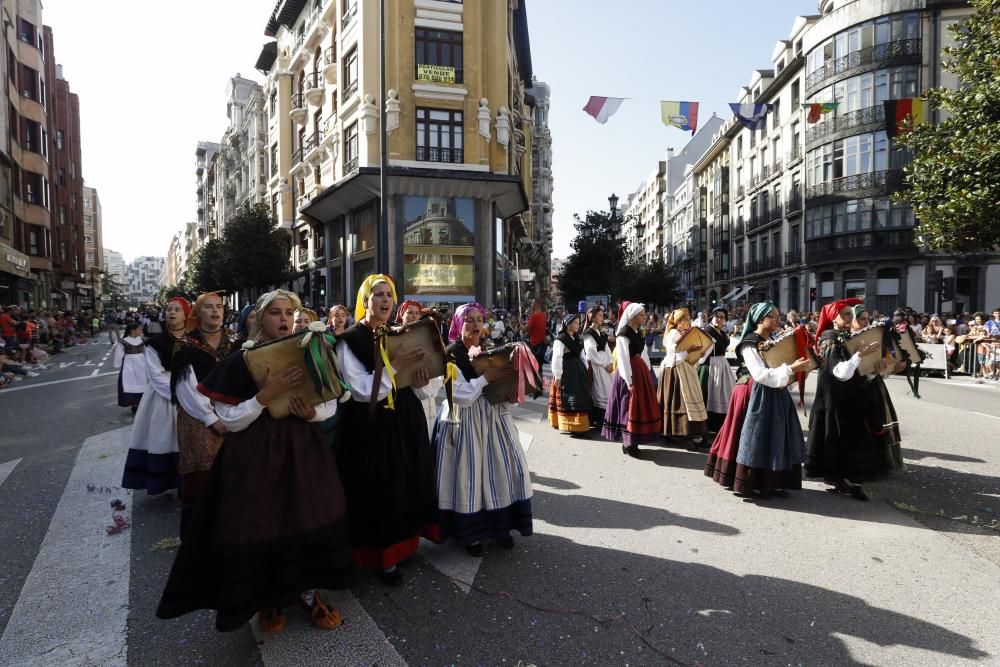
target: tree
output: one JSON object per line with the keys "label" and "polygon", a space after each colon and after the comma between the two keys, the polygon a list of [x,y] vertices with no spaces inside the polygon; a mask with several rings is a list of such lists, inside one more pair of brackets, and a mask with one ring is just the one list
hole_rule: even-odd
{"label": "tree", "polygon": [[576,235],[572,242],[573,253],[568,259],[558,280],[565,303],[574,305],[588,295],[611,294],[614,299],[620,298],[622,289],[615,290],[612,279],[612,272],[618,278],[617,282],[620,286],[630,257],[622,239],[612,239],[612,222],[608,213],[588,211],[584,219],[574,214]]}
{"label": "tree", "polygon": [[626,264],[624,280],[620,282],[620,291],[623,298],[642,303],[648,307],[653,306],[672,306],[680,302],[681,296],[678,277],[660,256],[644,264],[632,263]]}
{"label": "tree", "polygon": [[190,300],[190,292],[183,290],[180,286],[176,285],[168,286],[164,285],[160,285],[153,299],[154,303],[162,306],[166,304],[167,300],[175,296],[179,296]]}
{"label": "tree", "polygon": [[231,290],[235,288],[232,272],[233,260],[224,242],[220,239],[211,239],[197,250],[185,275],[185,286],[189,293],[199,294],[205,292],[212,291]]}
{"label": "tree", "polygon": [[909,202],[920,221],[919,233],[922,243],[936,250],[956,252],[971,252],[1000,246],[1000,151],[1000,49],[1000,0],[971,0],[976,12],[967,19],[948,28],[956,43],[943,49],[943,67],[957,76],[962,85],[953,90],[941,88],[926,91],[929,106],[948,112],[939,124],[921,124],[896,139],[898,145],[913,152],[914,158],[907,167],[904,189],[896,195],[896,200]]}
{"label": "tree", "polygon": [[257,204],[239,212],[226,226],[223,235],[224,254],[228,263],[231,289],[255,291],[277,285],[286,279],[290,269],[291,238],[287,230],[280,228],[266,205]]}

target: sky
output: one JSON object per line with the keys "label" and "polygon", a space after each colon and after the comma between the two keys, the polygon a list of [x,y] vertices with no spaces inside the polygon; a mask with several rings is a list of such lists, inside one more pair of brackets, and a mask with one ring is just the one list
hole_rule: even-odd
{"label": "sky", "polygon": [[[817,0],[770,0],[749,5],[735,0],[526,0],[535,76],[552,87],[549,123],[553,141],[554,257],[569,255],[573,214],[608,207],[607,198],[613,191],[622,198],[639,187],[669,147],[683,148],[690,134],[661,124],[658,100],[699,101],[702,121],[715,112],[724,117],[755,69],[768,69],[775,42],[787,37],[796,15],[817,13]],[[198,140],[218,141],[226,127],[225,90],[229,78],[237,73],[263,83],[263,77],[252,68],[266,39],[262,33],[275,0],[176,0],[170,3],[132,2],[111,11],[96,0],[47,0],[42,17],[54,30],[54,51],[73,92],[80,94],[83,174],[87,185],[97,188],[102,203],[104,246],[123,253],[127,262],[140,255],[166,256],[171,236],[195,216],[195,150]],[[602,126],[581,110],[591,95],[631,98]]]}

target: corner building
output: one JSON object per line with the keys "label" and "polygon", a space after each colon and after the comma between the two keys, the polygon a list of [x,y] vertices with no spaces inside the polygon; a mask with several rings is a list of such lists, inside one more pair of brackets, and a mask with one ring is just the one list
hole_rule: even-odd
{"label": "corner building", "polygon": [[440,0],[385,0],[387,177],[387,223],[380,223],[379,199],[380,131],[380,39],[378,2],[355,0],[282,0],[275,6],[265,32],[276,39],[262,48],[256,67],[267,75],[268,194],[276,216],[292,233],[293,288],[314,305],[349,304],[366,274],[383,271],[396,277],[400,299],[413,298],[428,302],[497,301],[502,293],[502,272],[523,249],[521,267],[547,276],[549,268],[526,266],[524,259],[540,256],[529,251],[535,236],[530,212],[533,97],[524,93],[532,78],[525,0],[491,0],[466,3]]}

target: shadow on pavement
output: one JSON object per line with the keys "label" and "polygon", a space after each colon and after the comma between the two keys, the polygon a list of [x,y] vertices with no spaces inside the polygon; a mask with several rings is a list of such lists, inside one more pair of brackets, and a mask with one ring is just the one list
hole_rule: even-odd
{"label": "shadow on pavement", "polygon": [[531,474],[532,487],[538,485],[561,490],[577,490],[581,488],[579,485],[565,480],[540,476],[532,472]]}
{"label": "shadow on pavement", "polygon": [[[793,664],[856,665],[884,662],[876,649],[856,646],[853,654],[844,637],[857,637],[880,647],[905,646],[937,653],[920,664],[951,664],[957,659],[982,660],[991,657],[970,637],[909,615],[873,606],[859,597],[783,578],[737,574],[709,566],[578,544],[565,538],[539,534],[520,541],[513,552],[490,546],[475,584],[491,593],[460,594],[452,583],[421,561],[415,563],[404,587],[396,590],[367,586],[355,592],[409,664],[514,664],[518,662],[561,665],[666,664],[643,643],[637,633],[682,665],[779,665]],[[513,596],[535,607],[520,604],[506,596]]]}
{"label": "shadow on pavement", "polygon": [[910,460],[918,460],[928,458],[932,458],[946,461],[976,463],[986,463],[983,459],[939,452],[933,452],[914,449],[907,447],[902,448],[904,458]]}
{"label": "shadow on pavement", "polygon": [[556,494],[534,489],[532,503],[534,516],[550,524],[567,527],[645,530],[662,526],[672,526],[727,536],[739,535],[740,531],[732,526],[698,518],[681,515],[664,509],[577,494],[568,495]]}

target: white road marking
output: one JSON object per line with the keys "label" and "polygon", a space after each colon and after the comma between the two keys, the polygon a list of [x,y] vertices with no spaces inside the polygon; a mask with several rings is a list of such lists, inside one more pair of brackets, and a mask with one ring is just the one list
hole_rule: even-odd
{"label": "white road marking", "polygon": [[519,438],[522,449],[526,452],[528,451],[532,443],[535,436],[519,429],[518,430]]}
{"label": "white road marking", "polygon": [[76,361],[72,361],[68,362],[60,362],[59,367],[59,369],[63,369],[73,365],[77,363]]}
{"label": "white road marking", "polygon": [[88,492],[88,485],[112,487],[118,483],[126,454],[131,426],[90,437],[84,442],[30,573],[25,582],[0,642],[0,665],[127,665],[127,621],[129,598],[131,531],[127,529],[118,535],[108,535],[104,529],[113,522],[109,500],[120,497],[127,507],[120,515],[131,521],[131,496],[125,490],[113,495]]}
{"label": "white road marking", "polygon": [[22,459],[19,458],[0,465],[0,486],[2,484]]}
{"label": "white road marking", "polygon": [[26,386],[20,386],[4,389],[2,393],[6,394],[17,391],[32,389],[40,387],[75,381],[97,377],[102,377],[116,375],[117,371],[112,371],[100,373],[96,369],[92,374],[78,377],[31,384]]}
{"label": "white road marking", "polygon": [[[463,547],[458,546],[451,542],[442,545],[438,545],[426,540],[421,540],[418,552],[430,565],[440,572],[453,579],[453,583],[465,593],[470,593],[471,587],[462,582],[473,583],[484,558],[471,557]],[[488,541],[484,543],[487,549],[494,543]]]}
{"label": "white road marking", "polygon": [[994,419],[1000,420],[1000,416],[992,415],[989,414],[976,411],[969,411],[972,412],[978,415]]}

